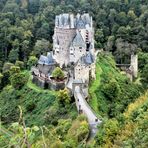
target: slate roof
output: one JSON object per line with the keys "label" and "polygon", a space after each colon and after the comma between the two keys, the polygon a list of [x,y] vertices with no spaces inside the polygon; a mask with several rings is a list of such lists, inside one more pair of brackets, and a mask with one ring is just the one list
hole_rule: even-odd
{"label": "slate roof", "polygon": [[86,45],[84,41],[80,32],[78,30],[77,33],[72,42],[73,46],[77,46],[86,48]]}
{"label": "slate roof", "polygon": [[84,29],[85,27],[85,23],[81,18],[77,20],[76,21],[76,28],[79,29]]}
{"label": "slate roof", "polygon": [[91,64],[94,63],[94,57],[89,51],[84,58],[84,62],[87,64]]}
{"label": "slate roof", "polygon": [[87,54],[81,57],[79,61],[81,64],[90,65],[95,62],[93,61],[95,60],[93,55],[89,52]]}
{"label": "slate roof", "polygon": [[[91,18],[89,14],[88,13],[80,14],[78,13],[74,19],[73,17],[74,22],[72,23],[74,23],[74,27],[78,29],[85,29],[87,24],[90,26],[91,26]],[[62,14],[61,14],[57,16],[56,17],[55,22],[56,26],[60,26],[58,27],[63,28],[67,26],[70,26],[71,22],[70,24],[71,19],[70,18],[70,14],[66,13]]]}
{"label": "slate roof", "polygon": [[82,15],[82,19],[85,24],[89,24],[89,26],[91,22],[91,18],[89,14],[87,13],[86,13]]}
{"label": "slate roof", "polygon": [[51,65],[54,64],[54,60],[52,56],[52,53],[48,52],[47,56],[41,55],[38,61],[38,65],[39,64]]}

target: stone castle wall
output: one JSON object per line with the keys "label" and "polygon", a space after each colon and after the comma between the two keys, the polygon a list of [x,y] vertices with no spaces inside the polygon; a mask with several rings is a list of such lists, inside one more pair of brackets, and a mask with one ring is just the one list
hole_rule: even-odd
{"label": "stone castle wall", "polygon": [[134,77],[136,78],[138,75],[138,55],[131,55],[131,70],[133,74]]}
{"label": "stone castle wall", "polygon": [[60,66],[64,64],[67,65],[69,62],[69,56],[70,54],[69,47],[73,39],[76,34],[76,30],[74,29],[63,29],[55,28],[54,40],[57,40],[58,38],[59,44],[58,43],[59,49],[57,50],[55,46],[54,48],[55,52],[54,55],[57,62],[58,64],[59,62]]}
{"label": "stone castle wall", "polygon": [[70,62],[72,62],[76,63],[81,57],[85,55],[86,52],[86,48],[82,47],[71,47],[70,50]]}
{"label": "stone castle wall", "polygon": [[38,76],[33,75],[33,77],[32,82],[38,86],[44,89],[56,90],[60,90],[65,88],[65,80],[60,82],[57,82],[53,80],[48,79],[50,80],[44,80],[43,78],[39,78]]}
{"label": "stone castle wall", "polygon": [[82,80],[86,82],[87,84],[89,81],[89,79],[90,67],[82,64],[77,64],[77,65],[74,70],[74,76],[76,80]]}

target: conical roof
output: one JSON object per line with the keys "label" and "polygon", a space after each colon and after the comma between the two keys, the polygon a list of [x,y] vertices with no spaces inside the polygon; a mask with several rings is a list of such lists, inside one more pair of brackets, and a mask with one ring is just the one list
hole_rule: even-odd
{"label": "conical roof", "polygon": [[82,37],[82,36],[78,30],[77,33],[72,43],[74,47],[75,46],[84,47],[85,49],[86,45]]}
{"label": "conical roof", "polygon": [[53,53],[48,52],[47,56],[41,55],[39,59],[38,63],[41,64],[49,65],[54,64],[54,60],[52,54]]}

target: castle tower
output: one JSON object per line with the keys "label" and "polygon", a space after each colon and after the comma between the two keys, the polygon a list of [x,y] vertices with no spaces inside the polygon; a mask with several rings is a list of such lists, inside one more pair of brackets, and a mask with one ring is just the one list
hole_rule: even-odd
{"label": "castle tower", "polygon": [[86,52],[91,52],[91,54],[94,54],[94,31],[92,25],[92,17],[87,13],[82,14],[78,13],[75,17],[73,14],[61,14],[57,16],[56,17],[55,22],[55,26],[53,40],[53,48],[54,58],[57,63],[62,67],[63,65],[67,66],[70,62],[72,62],[76,63],[79,59],[81,57],[88,53]]}
{"label": "castle tower", "polygon": [[131,69],[134,77],[136,78],[138,75],[138,55],[136,54],[132,54],[131,57]]}

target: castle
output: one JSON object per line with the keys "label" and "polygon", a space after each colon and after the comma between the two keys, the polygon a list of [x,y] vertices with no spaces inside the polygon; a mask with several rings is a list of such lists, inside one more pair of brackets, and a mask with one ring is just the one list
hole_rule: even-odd
{"label": "castle", "polygon": [[38,66],[33,68],[33,75],[39,78],[37,79],[41,81],[44,83],[43,85],[44,87],[45,83],[49,83],[51,74],[54,68],[58,65],[62,68],[66,68],[69,77],[72,77],[74,81],[75,80],[84,81],[82,82],[88,84],[89,82],[90,77],[95,78],[95,62],[94,35],[94,31],[92,18],[88,13],[80,14],[79,13],[75,16],[72,14],[61,14],[56,16],[55,21],[55,25],[53,39],[53,48],[52,52],[50,52],[45,56],[41,55],[38,62]]}

